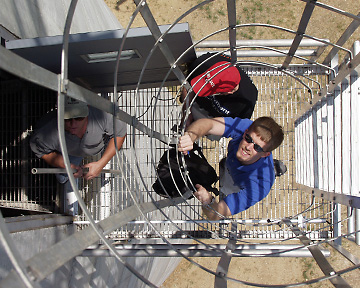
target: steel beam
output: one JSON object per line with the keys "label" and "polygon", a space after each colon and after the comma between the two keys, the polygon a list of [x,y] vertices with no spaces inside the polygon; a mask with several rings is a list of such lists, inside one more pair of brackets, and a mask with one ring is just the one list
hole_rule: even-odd
{"label": "steel beam", "polygon": [[283,66],[282,64],[282,69],[286,69],[288,67],[292,60],[299,46],[304,35],[311,16],[314,8],[314,2],[317,2],[315,1],[310,1],[312,2],[307,2],[301,19],[298,28],[297,33],[292,44],[290,49],[288,55],[284,61]]}
{"label": "steel beam", "polygon": [[231,59],[231,63],[235,63],[237,59],[236,46],[236,27],[235,29],[236,23],[236,5],[235,0],[227,0],[227,1],[228,21],[230,29],[229,30],[229,39]]}
{"label": "steel beam", "polygon": [[320,95],[314,97],[311,104],[304,108],[299,110],[298,114],[298,118],[294,121],[297,122],[300,118],[306,111],[310,110],[314,107],[320,103],[318,102],[322,101],[322,99],[331,95],[342,81],[353,71],[360,65],[360,53],[358,53],[358,54],[354,56],[352,60],[345,65],[343,65],[335,77],[330,81],[329,85],[323,88],[318,95]]}
{"label": "steel beam", "polygon": [[360,209],[360,197],[349,195],[341,194],[333,192],[330,192],[315,188],[310,187],[297,183],[296,182],[296,186],[300,189],[308,193],[310,193],[316,197],[332,202],[340,204],[345,205],[349,207]]}
{"label": "steel beam", "polygon": [[[208,220],[199,220],[194,219],[190,220],[153,220],[149,221],[150,223],[155,224],[172,224],[170,223],[179,224],[185,224],[192,223],[201,224],[208,223],[229,224],[233,222],[244,225],[259,225],[266,226],[278,224],[282,220],[278,219],[263,219],[259,220],[251,219],[236,219],[212,220],[214,221]],[[315,224],[326,223],[327,219],[325,218],[320,218],[310,219],[302,218],[300,221],[297,217],[296,219],[289,219],[294,224],[298,224],[300,225],[305,223],[308,224]],[[137,220],[135,221],[131,221],[127,224],[144,224],[149,223],[144,220]],[[74,224],[80,225],[89,224],[89,221],[84,221],[78,220],[80,221],[74,221]]]}
{"label": "steel beam", "polygon": [[[172,70],[181,83],[185,82],[185,77],[179,66],[175,65],[175,59],[168,46],[164,40],[163,36],[154,17],[145,1],[141,3],[141,0],[134,0],[134,2],[137,6],[142,5],[140,9],[141,16],[142,16],[149,29],[156,41],[158,41],[158,46],[161,51],[169,63],[169,67],[172,67]],[[189,84],[185,83],[185,88],[189,90],[190,88]]]}
{"label": "steel beam", "polygon": [[217,267],[214,285],[215,288],[226,288],[227,286],[227,279],[224,277],[227,276],[229,267],[233,254],[234,250],[236,249],[237,231],[237,223],[235,222],[231,224],[231,228],[230,235],[228,242],[222,254]]}
{"label": "steel beam", "polygon": [[287,225],[304,245],[307,247],[313,256],[319,267],[321,269],[325,276],[334,276],[333,278],[329,278],[329,280],[335,287],[348,288],[352,288],[341,276],[337,275],[334,269],[326,259],[320,250],[319,245],[312,245],[311,246],[312,242],[299,228],[292,225],[288,218],[283,219],[283,223]]}
{"label": "steel beam", "polygon": [[313,3],[317,6],[328,10],[348,17],[360,22],[360,17],[359,15],[357,16],[353,14],[339,9],[323,3],[314,1],[315,0],[301,0],[299,1],[308,2],[315,2]]}
{"label": "steel beam", "polygon": [[[336,43],[339,46],[341,46],[345,44],[346,42],[353,34],[359,26],[360,25],[360,21],[358,20],[353,20],[341,36]],[[328,65],[336,54],[338,53],[339,49],[338,47],[334,46],[329,53],[325,58],[323,61],[323,64]],[[360,13],[356,16],[360,17]],[[318,56],[322,55],[321,54],[320,52]]]}
{"label": "steel beam", "polygon": [[[42,251],[30,259],[26,261],[27,270],[33,280],[37,282],[42,280],[49,275],[62,266],[68,261],[80,254],[88,247],[100,239],[99,236],[91,226],[77,232],[52,246]],[[135,206],[131,206],[114,215],[103,220],[98,223],[98,227],[103,231],[104,235],[108,234],[124,225],[130,221],[141,215],[141,213]],[[185,201],[181,198],[171,199],[167,199],[156,202],[143,203],[139,205],[143,213],[147,213],[170,206],[179,204]],[[17,287],[16,285],[22,286],[22,281],[17,272],[13,270],[0,282],[0,287]]]}
{"label": "steel beam", "polygon": [[[31,174],[56,174],[67,173],[66,169],[64,168],[32,168],[31,172],[33,173]],[[101,173],[108,173],[117,174],[121,174],[121,170],[109,169],[103,169],[102,168]],[[84,168],[82,172],[86,173],[90,170],[88,168]],[[75,173],[78,170],[74,169],[71,169],[71,171]]]}
{"label": "steel beam", "polygon": [[[95,107],[108,113],[116,116],[120,120],[132,126],[136,129],[152,137],[153,137],[166,144],[172,143],[170,139],[165,135],[151,129],[139,121],[134,117],[124,111],[120,110],[118,106],[110,101],[101,97],[97,94],[81,86],[69,81],[67,84],[66,94],[75,99],[85,102],[91,106]],[[1,46],[0,47],[0,68],[23,79],[54,91],[58,91],[58,75],[47,70],[30,62]]]}
{"label": "steel beam", "polygon": [[[252,57],[285,57],[289,52],[289,50],[280,50],[276,51],[264,50],[237,50],[236,52],[236,56],[240,58],[241,57],[245,58]],[[300,49],[295,52],[294,56],[313,56],[316,54],[316,50],[312,49]],[[199,57],[204,54],[208,53],[208,51],[199,51],[197,52],[196,53],[197,57]],[[224,54],[229,54],[229,52],[225,52]],[[214,52],[220,52],[218,51],[211,51]]]}
{"label": "steel beam", "polygon": [[[236,40],[236,46],[257,46],[278,47],[290,47],[294,39],[255,39],[253,40]],[[206,40],[208,41],[203,41],[199,43],[194,47],[198,48],[230,48],[230,43],[226,40]],[[299,42],[299,47],[325,47],[329,46],[326,43],[311,39],[302,39],[300,43]],[[329,39],[320,39],[323,41],[329,42]]]}
{"label": "steel beam", "polygon": [[329,242],[328,244],[330,245],[341,254],[351,262],[355,265],[360,265],[360,259],[354,255],[352,254],[344,248],[342,247],[344,246],[339,245],[334,242]]}
{"label": "steel beam", "polygon": [[73,216],[68,216],[51,214],[51,215],[47,214],[45,215],[35,215],[27,216],[13,217],[5,218],[5,222],[7,226],[9,233],[12,233],[37,229],[62,225],[67,225],[72,224]]}
{"label": "steel beam", "polygon": [[[176,252],[179,251],[184,255],[188,257],[221,257],[225,252],[228,246],[224,244],[211,244],[207,245],[201,244],[171,244],[176,249],[171,249],[167,244],[136,244],[132,245],[128,244],[114,246],[121,257],[182,257]],[[292,245],[260,244],[238,245],[234,244],[234,249],[231,253],[232,257],[312,257],[312,255],[307,248],[301,245]],[[84,250],[81,256],[86,257],[113,257],[112,253],[106,248],[99,247],[97,248]],[[323,249],[321,251],[325,257],[330,257],[330,251]]]}

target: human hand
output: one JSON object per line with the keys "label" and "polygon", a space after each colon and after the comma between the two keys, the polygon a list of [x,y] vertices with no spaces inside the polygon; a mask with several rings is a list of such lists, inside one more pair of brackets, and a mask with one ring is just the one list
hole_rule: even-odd
{"label": "human hand", "polygon": [[85,180],[90,180],[98,176],[101,172],[103,167],[97,162],[92,162],[87,164],[82,167],[83,169],[87,168],[88,170],[88,172],[83,175],[85,176],[83,176]]}
{"label": "human hand", "polygon": [[75,174],[74,172],[73,175],[76,178],[81,178],[83,175],[83,171],[81,167],[74,164],[71,164],[70,166],[71,168],[76,170]]}
{"label": "human hand", "polygon": [[186,155],[188,152],[189,151],[193,149],[193,141],[189,133],[187,132],[185,132],[185,134],[179,138],[178,149],[181,152]]}
{"label": "human hand", "polygon": [[197,190],[198,191],[194,192],[194,196],[203,204],[201,205],[206,205],[211,204],[213,197],[202,185],[198,184],[196,184],[195,187]]}

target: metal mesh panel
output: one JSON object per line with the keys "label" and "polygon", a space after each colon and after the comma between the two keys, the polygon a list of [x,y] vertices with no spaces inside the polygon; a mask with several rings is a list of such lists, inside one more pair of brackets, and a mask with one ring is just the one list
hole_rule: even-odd
{"label": "metal mesh panel", "polygon": [[1,153],[0,161],[1,165],[1,198],[0,203],[1,207],[22,209],[27,210],[54,212],[57,206],[56,202],[57,196],[56,197],[57,185],[53,175],[31,175],[30,171],[32,167],[44,167],[44,161],[37,159],[30,149],[29,144],[29,139],[34,126],[37,120],[47,112],[54,108],[55,97],[50,97],[54,94],[44,89],[20,80],[9,80],[0,82],[1,103],[0,108]]}
{"label": "metal mesh panel", "polygon": [[[318,238],[328,237],[329,230],[322,231],[318,228],[323,227],[330,209],[329,205],[321,205],[317,202],[312,204],[312,196],[294,187],[295,175],[294,161],[295,157],[293,121],[299,110],[311,100],[311,94],[305,86],[294,78],[272,68],[253,66],[243,66],[258,88],[259,96],[253,118],[267,115],[275,118],[277,122],[283,126],[285,134],[285,139],[282,145],[273,152],[274,159],[282,160],[289,169],[285,175],[278,177],[268,197],[253,207],[233,217],[243,224],[239,226],[241,236],[245,238],[288,238],[294,236],[292,232],[280,229],[273,225],[267,226],[268,221],[277,221],[285,217],[295,216],[295,222],[304,223],[307,218],[320,218],[320,224],[310,224],[306,227],[309,231],[316,230],[311,237]],[[123,170],[124,175],[105,175],[91,183],[84,183],[84,197],[88,200],[95,219],[100,220],[133,204],[129,191],[134,191],[135,199],[141,203],[151,201],[152,196],[156,201],[162,198],[152,191],[152,185],[156,178],[155,168],[162,154],[168,146],[129,127],[127,138],[121,150],[124,154],[120,162],[126,161],[117,166],[117,159],[107,168]],[[157,131],[170,137],[173,136],[172,127],[180,122],[180,106],[176,99],[178,87],[169,87],[160,91],[156,89],[148,89],[137,91],[124,91],[118,95],[119,106],[135,116],[140,121]],[[177,207],[170,207],[163,209],[164,216],[160,211],[152,212],[148,217],[158,232],[167,237],[184,237],[183,229],[189,235],[195,235],[208,238],[213,236],[208,230],[213,231],[216,235],[227,234],[228,224],[209,224],[201,218],[201,207],[198,201],[193,199]],[[156,237],[154,230],[144,218],[140,217],[113,233],[111,237],[117,238],[140,237]],[[310,66],[295,66],[288,70],[299,76],[312,90],[315,95],[328,76],[325,72]],[[228,140],[214,141],[204,138],[199,141],[210,164],[218,171],[219,167],[218,163],[226,154]],[[312,209],[305,215],[296,216],[311,205],[322,208]],[[129,179],[132,187],[126,187],[122,177]],[[84,219],[79,215],[80,224]],[[171,221],[175,222],[177,226],[173,225]],[[308,78],[301,77],[305,74]]]}
{"label": "metal mesh panel", "polygon": [[[45,162],[36,158],[29,148],[28,139],[37,120],[47,112],[54,108],[56,98],[47,91],[38,87],[17,81],[4,81],[1,86],[2,94],[10,96],[1,104],[2,110],[2,155],[1,159],[2,175],[1,206],[40,211],[57,211],[59,197],[56,193],[58,184],[54,176],[44,174],[30,175],[31,167],[46,167]],[[259,90],[259,97],[253,118],[265,115],[274,117],[284,128],[286,137],[284,143],[274,153],[274,158],[282,160],[288,166],[288,171],[284,176],[277,178],[270,194],[259,204],[235,217],[243,223],[251,223],[240,228],[243,237],[268,238],[291,237],[292,233],[265,226],[253,227],[254,222],[266,223],[267,219],[274,221],[285,217],[299,214],[311,204],[311,196],[296,189],[293,185],[295,175],[294,166],[294,133],[293,122],[298,112],[311,98],[307,88],[293,78],[269,68],[247,66],[247,71]],[[128,191],[132,188],[139,202],[150,202],[151,198],[147,191],[157,200],[162,199],[153,192],[151,187],[156,178],[155,167],[161,156],[168,146],[128,127],[128,135],[123,147],[125,164],[117,165],[115,160],[105,168],[123,170],[125,174],[104,174],[98,178],[81,184],[84,199],[88,204],[96,220],[101,220],[134,204]],[[171,128],[180,122],[180,106],[176,99],[178,87],[168,87],[159,93],[159,89],[148,89],[137,91],[124,91],[118,95],[119,106],[133,115],[140,121],[165,135],[172,136]],[[190,219],[200,220],[201,208],[193,198],[188,204],[167,208],[162,211],[182,229],[192,235],[211,236],[206,229],[218,231],[221,226],[198,225]],[[118,231],[113,233],[113,237],[155,237],[154,229],[141,218],[128,224]],[[227,140],[218,142],[201,139],[200,143],[208,160],[218,172],[218,163],[226,154]],[[157,211],[148,216],[159,232],[168,237],[185,237],[161,212]],[[320,88],[318,82],[323,83],[327,76],[323,71],[314,71],[313,67],[292,67],[294,74],[311,76],[315,81],[306,80],[308,85],[314,89],[313,94]],[[321,218],[325,221],[329,212],[329,205],[321,205],[322,209],[310,210],[305,218]],[[316,238],[327,237],[329,230],[314,233]],[[126,187],[123,177],[131,179],[132,187]],[[319,227],[309,225],[309,229],[318,231]],[[86,220],[80,215],[77,220]],[[297,221],[304,221],[301,215]],[[94,161],[95,157],[84,161]],[[227,225],[221,227],[227,229]]]}
{"label": "metal mesh panel", "polygon": [[[283,142],[280,147],[273,152],[274,159],[282,160],[286,164],[288,171],[282,177],[277,177],[270,193],[264,200],[247,210],[237,216],[238,219],[266,220],[275,221],[287,217],[295,217],[311,205],[311,196],[299,190],[294,186],[295,182],[295,175],[294,162],[295,156],[294,129],[293,122],[300,108],[311,100],[311,95],[303,85],[295,79],[286,75],[281,72],[266,68],[258,68],[252,71],[248,71],[259,91],[259,96],[253,117],[254,119],[265,115],[273,117],[279,124],[283,126],[285,137]],[[314,67],[293,67],[289,69],[291,73],[295,74],[309,86],[313,91],[315,95],[319,90],[318,82],[324,84],[327,79],[324,71],[314,69]],[[277,231],[277,228],[272,226],[266,227],[262,230],[257,227],[250,226],[244,229],[244,236],[264,238],[271,238],[286,237],[287,231]],[[322,209],[312,210],[304,217],[313,218],[320,217],[329,210],[329,206],[322,206]],[[327,233],[319,232],[316,237],[326,237]],[[304,80],[303,75],[310,77],[315,81],[308,79]],[[320,228],[309,225],[309,230]],[[303,215],[297,220],[301,223]],[[291,232],[288,236],[292,236]]]}
{"label": "metal mesh panel", "polygon": [[[168,146],[160,141],[151,139],[128,126],[127,138],[121,149],[121,159],[115,159],[106,168],[122,170],[122,174],[103,175],[92,181],[83,183],[83,192],[95,220],[100,220],[134,204],[129,191],[134,191],[135,198],[138,203],[151,202],[151,197],[158,201],[162,198],[152,191],[152,185],[156,178],[155,168],[158,161]],[[140,90],[138,94],[134,91],[125,91],[119,94],[118,99],[120,108],[126,109],[140,121],[155,130],[167,135],[172,136],[171,128],[178,123],[180,108],[175,102],[177,87],[168,87],[159,92],[159,89],[150,89]],[[146,223],[145,219],[141,218],[127,224],[118,231],[114,232],[112,236],[122,238],[135,237],[155,237],[154,230]],[[179,220],[188,220],[192,213],[182,213],[175,207],[167,207],[162,212],[172,219]],[[170,236],[177,232],[169,223],[159,223],[155,226],[166,236]],[[159,210],[148,214],[149,220],[162,222],[165,218]],[[190,231],[195,229],[195,224],[187,224],[185,229]],[[125,178],[129,181],[130,187],[126,186]],[[80,221],[85,220],[81,215],[77,217]],[[90,157],[87,161],[93,161]],[[194,200],[189,201],[194,204]],[[154,118],[153,113],[157,114]]]}

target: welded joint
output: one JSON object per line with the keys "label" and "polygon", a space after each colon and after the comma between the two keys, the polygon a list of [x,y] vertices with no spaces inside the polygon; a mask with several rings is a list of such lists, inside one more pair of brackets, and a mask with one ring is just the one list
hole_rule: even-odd
{"label": "welded joint", "polygon": [[302,36],[306,33],[299,31],[297,31],[296,34],[297,36],[302,37],[304,37]]}
{"label": "welded joint", "polygon": [[136,127],[139,122],[139,120],[134,116],[132,116],[131,119],[131,126]]}
{"label": "welded joint", "polygon": [[38,277],[35,276],[36,272],[30,267],[28,267],[30,266],[26,267],[26,272],[29,278],[32,282],[36,282],[38,278]]}
{"label": "welded joint", "polygon": [[61,81],[60,88],[60,92],[64,94],[66,94],[68,90],[69,84],[69,80],[67,79],[65,79]]}

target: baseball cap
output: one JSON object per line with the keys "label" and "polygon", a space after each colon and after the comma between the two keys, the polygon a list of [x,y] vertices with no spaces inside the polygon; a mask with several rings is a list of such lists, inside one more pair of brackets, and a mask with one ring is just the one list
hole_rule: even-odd
{"label": "baseball cap", "polygon": [[[199,97],[204,97],[220,93],[227,93],[232,91],[239,84],[241,79],[240,74],[237,68],[231,65],[231,63],[224,61],[222,61],[215,64],[208,69],[203,73],[199,75],[191,80],[191,84],[195,93],[197,92]],[[221,72],[215,76],[210,80],[209,79],[221,70]],[[206,85],[203,87],[207,80],[209,80]],[[202,90],[199,92],[200,88]]]}
{"label": "baseball cap", "polygon": [[82,117],[87,117],[89,112],[87,104],[76,99],[74,99],[70,97],[66,97],[65,102],[65,108],[64,115],[64,119],[68,119]]}

